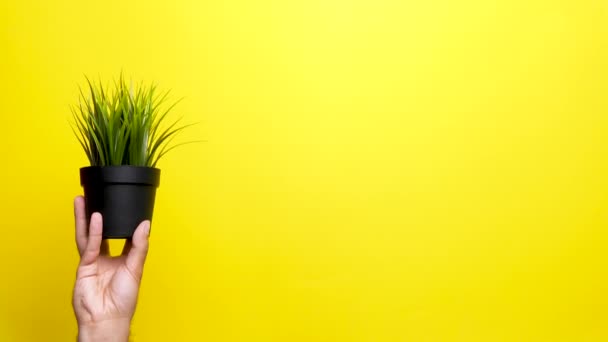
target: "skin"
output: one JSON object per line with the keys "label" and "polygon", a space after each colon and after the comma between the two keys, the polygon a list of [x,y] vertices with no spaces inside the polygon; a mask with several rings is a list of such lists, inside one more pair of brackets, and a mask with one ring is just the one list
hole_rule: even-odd
{"label": "skin", "polygon": [[128,341],[131,321],[135,312],[138,295],[149,245],[148,241],[150,229],[150,221],[144,221],[136,229],[132,239],[126,242],[121,255],[114,257],[110,256],[107,241],[102,240],[102,216],[98,213],[94,213],[91,217],[89,229],[87,229],[84,198],[80,196],[74,200],[74,210],[76,226],[76,242],[80,258],[73,294],[73,306],[78,324],[78,341]]}

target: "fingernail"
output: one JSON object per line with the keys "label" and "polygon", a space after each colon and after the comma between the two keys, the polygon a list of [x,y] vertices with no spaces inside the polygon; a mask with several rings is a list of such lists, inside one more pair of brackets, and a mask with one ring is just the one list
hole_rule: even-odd
{"label": "fingernail", "polygon": [[150,235],[150,222],[148,221],[147,220],[144,226],[144,231],[147,237],[148,236]]}

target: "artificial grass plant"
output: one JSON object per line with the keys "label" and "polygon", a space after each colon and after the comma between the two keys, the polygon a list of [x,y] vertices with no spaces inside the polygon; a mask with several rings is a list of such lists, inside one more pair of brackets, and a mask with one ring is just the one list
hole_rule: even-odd
{"label": "artificial grass plant", "polygon": [[174,148],[182,144],[172,144],[173,139],[177,136],[179,132],[191,125],[178,125],[181,119],[170,121],[168,115],[179,101],[166,105],[170,91],[158,92],[155,84],[146,85],[142,82],[135,86],[127,84],[122,74],[120,78],[114,82],[113,87],[105,86],[101,82],[93,83],[88,77],[86,89],[80,88],[80,100],[78,106],[71,107],[74,120],[73,129],[90,162],[91,166],[116,166],[125,165],[151,167],[155,167],[160,158]]}

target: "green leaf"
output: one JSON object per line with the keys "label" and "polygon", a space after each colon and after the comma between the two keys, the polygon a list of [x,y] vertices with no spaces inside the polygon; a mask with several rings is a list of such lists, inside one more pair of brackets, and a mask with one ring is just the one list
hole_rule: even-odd
{"label": "green leaf", "polygon": [[124,165],[155,166],[159,159],[174,148],[183,144],[172,145],[172,141],[182,130],[192,125],[176,126],[181,121],[181,117],[165,124],[169,119],[170,114],[181,99],[166,107],[164,105],[169,95],[169,91],[159,93],[155,84],[145,85],[142,81],[135,84],[132,80],[128,86],[122,71],[119,78],[112,83],[111,87],[105,86],[100,80],[93,82],[85,75],[87,94],[81,86],[79,90],[79,104],[71,108],[74,121],[71,128],[92,165],[104,166],[109,165]]}

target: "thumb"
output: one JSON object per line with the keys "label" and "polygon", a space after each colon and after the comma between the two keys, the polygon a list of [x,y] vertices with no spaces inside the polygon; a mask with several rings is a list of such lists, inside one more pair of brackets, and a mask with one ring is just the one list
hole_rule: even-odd
{"label": "thumb", "polygon": [[132,240],[132,245],[126,258],[126,266],[133,275],[139,280],[141,279],[143,273],[143,269],[148,250],[149,244],[148,239],[150,231],[150,221],[146,220],[141,223],[135,230]]}

